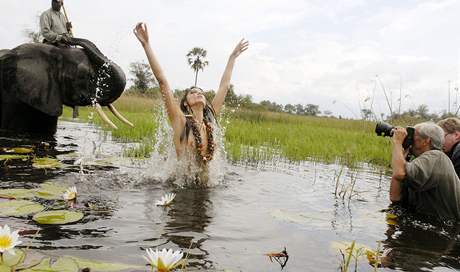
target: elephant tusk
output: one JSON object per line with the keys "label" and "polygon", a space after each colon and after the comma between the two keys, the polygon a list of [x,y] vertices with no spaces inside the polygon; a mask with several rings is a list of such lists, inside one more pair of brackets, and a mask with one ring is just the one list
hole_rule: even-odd
{"label": "elephant tusk", "polygon": [[97,112],[100,116],[102,120],[108,124],[108,125],[114,129],[118,129],[116,125],[109,119],[102,109],[102,108],[99,103],[96,103],[95,106]]}
{"label": "elephant tusk", "polygon": [[115,107],[111,104],[109,104],[108,107],[110,110],[119,120],[132,127],[134,127],[134,125],[118,112]]}

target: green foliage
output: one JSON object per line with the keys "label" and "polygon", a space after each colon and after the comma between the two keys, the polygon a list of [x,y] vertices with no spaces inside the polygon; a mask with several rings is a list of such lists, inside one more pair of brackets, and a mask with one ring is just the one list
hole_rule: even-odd
{"label": "green foliage", "polygon": [[354,120],[342,120],[331,118],[306,117],[277,113],[258,112],[241,110],[231,116],[226,131],[226,150],[232,159],[241,159],[241,148],[249,146],[260,148],[268,146],[280,152],[283,157],[295,161],[302,160],[317,159],[328,162],[332,162],[338,159],[343,163],[349,165],[359,162],[367,162],[379,165],[388,165],[390,150],[388,139],[375,136],[374,130],[375,124],[370,122]]}
{"label": "green foliage", "polygon": [[[330,162],[338,160],[345,164],[351,165],[360,162],[366,162],[378,165],[388,166],[391,153],[389,139],[374,135],[375,123],[361,120],[342,120],[334,118],[292,115],[285,113],[279,113],[240,109],[228,109],[226,115],[228,115],[228,124],[221,122],[225,127],[225,146],[229,159],[235,160],[250,159],[270,159],[274,154],[278,154],[286,158],[294,161],[315,159]],[[118,130],[112,130],[112,136],[122,142],[130,142],[134,141],[141,144],[137,147],[124,152],[125,156],[142,157],[148,157],[156,140],[155,135],[156,126],[155,109],[159,108],[158,103],[148,98],[133,96],[124,96],[118,100],[116,106],[123,114],[135,124],[135,128],[129,128],[112,118],[119,128]],[[81,117],[87,116],[91,108],[81,108]],[[93,121],[99,124],[103,124],[96,116]],[[68,108],[65,112],[65,116],[72,116]]]}
{"label": "green foliage", "polygon": [[149,90],[154,87],[157,87],[157,83],[151,71],[150,67],[147,63],[141,62],[134,62],[130,64],[129,68],[129,72],[133,75],[133,79],[130,80],[134,82],[134,84],[133,88],[137,90],[141,93],[145,93]]}

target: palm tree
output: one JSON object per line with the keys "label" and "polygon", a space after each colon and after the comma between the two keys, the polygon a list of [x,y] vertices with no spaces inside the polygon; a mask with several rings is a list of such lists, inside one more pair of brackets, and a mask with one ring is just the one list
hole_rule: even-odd
{"label": "palm tree", "polygon": [[195,82],[194,86],[198,85],[197,84],[197,81],[198,71],[201,70],[203,71],[205,66],[206,66],[210,63],[204,58],[206,58],[207,52],[204,48],[195,47],[194,48],[190,50],[186,56],[187,56],[188,63],[195,72]]}

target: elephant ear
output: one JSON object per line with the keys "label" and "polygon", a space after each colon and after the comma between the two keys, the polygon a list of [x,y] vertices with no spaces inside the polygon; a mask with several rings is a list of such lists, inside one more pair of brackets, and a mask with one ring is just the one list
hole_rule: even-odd
{"label": "elephant ear", "polygon": [[48,115],[56,117],[62,115],[62,102],[57,74],[57,70],[60,69],[58,60],[60,56],[52,46],[38,44],[28,44],[17,48],[16,49],[17,64],[16,71],[17,95],[17,99]]}

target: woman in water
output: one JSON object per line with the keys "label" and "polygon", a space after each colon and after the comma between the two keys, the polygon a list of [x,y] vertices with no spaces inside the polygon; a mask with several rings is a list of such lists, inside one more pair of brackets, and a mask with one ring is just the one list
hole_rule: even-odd
{"label": "woman in water", "polygon": [[175,148],[178,161],[186,161],[195,164],[200,170],[194,177],[194,182],[203,185],[207,182],[207,165],[213,157],[215,149],[215,145],[213,132],[216,125],[215,117],[219,114],[224,102],[229,86],[233,68],[236,58],[248,48],[249,43],[243,39],[238,43],[229,58],[223,74],[219,87],[215,96],[211,103],[207,101],[204,95],[203,90],[197,87],[192,87],[186,90],[184,95],[179,104],[172,92],[168,82],[150,45],[147,27],[146,23],[138,23],[134,29],[134,33],[143,47],[154,75],[158,82],[173,131],[173,141]]}

